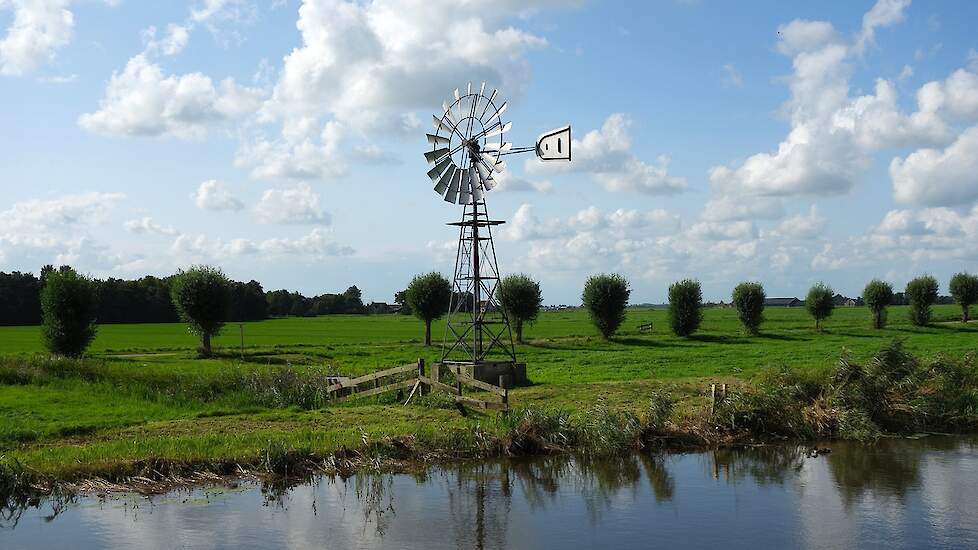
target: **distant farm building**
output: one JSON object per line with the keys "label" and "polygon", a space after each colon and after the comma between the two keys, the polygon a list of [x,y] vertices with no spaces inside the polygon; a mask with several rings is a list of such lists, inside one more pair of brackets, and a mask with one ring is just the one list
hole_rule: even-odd
{"label": "distant farm building", "polygon": [[766,298],[764,301],[764,306],[769,307],[800,307],[804,305],[803,301],[795,297],[788,298],[782,297],[776,298]]}
{"label": "distant farm building", "polygon": [[390,304],[383,302],[372,302],[367,306],[367,310],[371,313],[377,314],[388,313],[397,313],[401,310],[402,306],[399,304]]}

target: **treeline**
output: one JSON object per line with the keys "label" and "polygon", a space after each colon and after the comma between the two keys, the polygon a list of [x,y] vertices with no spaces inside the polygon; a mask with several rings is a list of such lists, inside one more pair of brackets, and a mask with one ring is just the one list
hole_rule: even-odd
{"label": "treeline", "polygon": [[[354,285],[341,294],[324,294],[310,298],[287,290],[265,292],[260,282],[252,280],[248,282],[230,281],[230,304],[227,321],[235,322],[259,320],[275,316],[307,316],[338,313],[363,313],[367,311],[361,299],[361,291]],[[173,276],[163,277],[146,276],[135,280],[115,279],[93,280],[96,297],[96,319],[99,324],[129,323],[162,323],[179,321],[178,313],[171,299],[171,285]],[[14,272],[10,273],[0,272],[0,326],[23,325],[39,325],[42,319],[40,294],[48,276],[56,269],[48,264],[42,268],[38,277],[31,273]],[[67,271],[70,267],[62,266],[59,271]]]}
{"label": "treeline", "polygon": [[362,301],[361,291],[355,286],[351,286],[344,292],[340,294],[324,294],[310,298],[299,293],[286,290],[278,290],[265,293],[269,316],[302,316],[307,317],[330,314],[346,314],[365,313],[366,309]]}

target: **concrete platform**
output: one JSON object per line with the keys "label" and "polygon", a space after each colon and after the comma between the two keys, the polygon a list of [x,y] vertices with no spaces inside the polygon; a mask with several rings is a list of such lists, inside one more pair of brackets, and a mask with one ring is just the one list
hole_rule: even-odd
{"label": "concrete platform", "polygon": [[434,363],[433,369],[452,371],[461,370],[462,374],[483,382],[503,387],[507,389],[517,385],[527,384],[526,363],[516,363],[509,361],[501,362],[489,361],[476,363],[468,362],[457,362],[447,361],[442,363]]}

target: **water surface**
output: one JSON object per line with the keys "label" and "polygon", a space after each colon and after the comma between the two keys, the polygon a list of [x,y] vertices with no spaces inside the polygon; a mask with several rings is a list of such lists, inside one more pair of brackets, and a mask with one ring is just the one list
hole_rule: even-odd
{"label": "water surface", "polygon": [[917,440],[886,440],[874,445],[832,444],[830,454],[810,458],[807,447],[784,446],[666,455],[635,454],[618,459],[590,460],[562,457],[470,463],[433,468],[421,475],[361,475],[345,480],[326,477],[283,491],[250,483],[177,492],[160,497],[81,498],[52,518],[51,503],[13,515],[0,529],[0,548],[72,548],[140,547],[145,548],[460,548],[678,548],[701,547],[746,548],[978,548],[978,439],[929,437]]}

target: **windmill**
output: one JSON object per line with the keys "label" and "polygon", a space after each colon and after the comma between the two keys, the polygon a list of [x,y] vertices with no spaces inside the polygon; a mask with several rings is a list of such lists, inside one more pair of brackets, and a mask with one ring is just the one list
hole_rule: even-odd
{"label": "windmill", "polygon": [[544,161],[571,161],[571,127],[567,126],[542,134],[533,147],[515,147],[505,140],[505,134],[512,129],[512,122],[504,122],[502,117],[508,106],[495,89],[487,96],[485,82],[476,91],[470,82],[463,93],[454,89],[453,99],[443,102],[441,115],[433,115],[434,133],[425,134],[431,149],[425,152],[425,158],[432,167],[427,173],[437,194],[449,203],[463,206],[461,220],[448,224],[458,228],[459,233],[450,307],[448,313],[442,350],[441,364],[451,368],[463,369],[468,376],[494,384],[502,382],[508,374],[513,382],[525,381],[525,365],[517,362],[509,321],[498,300],[497,291],[500,277],[492,234],[492,229],[505,221],[489,219],[485,197],[498,183],[494,176],[507,168],[502,156],[533,152]]}

